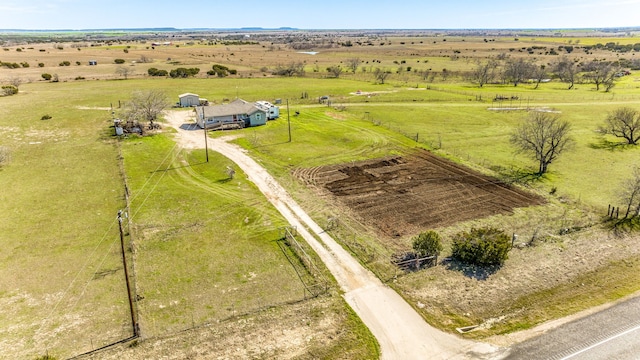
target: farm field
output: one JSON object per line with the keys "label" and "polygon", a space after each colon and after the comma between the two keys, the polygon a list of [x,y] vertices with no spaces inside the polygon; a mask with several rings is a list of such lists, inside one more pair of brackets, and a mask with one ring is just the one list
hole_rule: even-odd
{"label": "farm field", "polygon": [[[544,83],[474,85],[467,77],[478,59],[506,54],[548,65],[563,55],[575,60],[634,58],[638,54],[580,47],[600,43],[637,44],[640,38],[557,37],[358,34],[341,35],[323,44],[320,37],[286,39],[279,34],[263,38],[253,34],[250,42],[177,38],[168,46],[151,47],[149,41],[67,42],[27,44],[3,43],[2,62],[29,62],[30,67],[0,69],[0,84],[20,79],[18,95],[0,97],[0,147],[10,149],[10,161],[0,166],[0,284],[0,353],[23,359],[47,353],[66,358],[132,336],[115,214],[126,207],[125,179],[130,193],[126,232],[127,258],[132,264],[141,337],[134,347],[123,345],[95,354],[93,358],[150,358],[170,351],[178,357],[199,356],[309,358],[372,358],[378,352],[374,340],[334,289],[310,300],[298,275],[277,243],[284,221],[240,171],[232,180],[225,172],[230,161],[212,152],[206,164],[204,151],[179,149],[168,126],[153,136],[115,140],[111,123],[135,91],[163,90],[173,103],[181,93],[196,93],[216,105],[238,97],[248,101],[280,99],[280,119],[235,132],[237,142],[273,174],[311,216],[384,281],[397,290],[434,326],[453,332],[460,326],[481,325],[465,336],[508,346],[502,335],[640,291],[637,232],[613,232],[605,218],[608,205],[620,206],[619,187],[639,162],[640,150],[596,131],[610,111],[625,106],[640,110],[640,76],[633,69],[608,92],[581,81],[571,90],[556,78]],[[495,226],[519,237],[504,267],[484,270],[448,262],[418,272],[403,273],[391,264],[392,255],[410,250],[413,235],[434,228],[443,236],[447,258],[452,235],[478,226]],[[540,179],[531,177],[536,162],[514,151],[508,137],[531,109],[552,111],[571,123],[575,143]],[[201,68],[196,78],[173,79],[148,76],[147,68],[173,69],[180,66]],[[304,64],[304,76],[278,76],[272,72],[295,61]],[[238,70],[236,75],[220,77],[205,74],[216,63]],[[391,72],[382,84],[372,75],[379,66]],[[337,78],[326,67],[340,63],[345,69]],[[347,69],[348,60],[358,57],[359,67],[354,73]],[[42,73],[58,74],[59,82],[44,81]],[[119,66],[131,69],[125,80]],[[123,65],[113,63],[117,57],[127,60]],[[572,53],[557,48],[572,45]],[[213,138],[231,133],[209,133]],[[301,52],[317,49],[316,56]]]}
{"label": "farm field", "polygon": [[486,217],[491,215],[512,213],[514,208],[540,205],[545,202],[542,198],[502,183],[497,179],[475,173],[456,164],[423,151],[404,157],[395,157],[346,165],[312,168],[306,171],[293,172],[297,177],[307,184],[323,188],[334,196],[336,200],[356,213],[361,222],[373,225],[386,237],[399,237],[418,233],[423,229],[449,226],[462,221]]}

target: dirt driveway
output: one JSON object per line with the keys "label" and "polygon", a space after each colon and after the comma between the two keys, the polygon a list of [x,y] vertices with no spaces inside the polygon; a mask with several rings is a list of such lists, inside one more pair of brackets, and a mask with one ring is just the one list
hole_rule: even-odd
{"label": "dirt driveway", "polygon": [[[312,220],[266,170],[246,154],[246,150],[225,141],[225,138],[213,139],[208,138],[208,146],[236,163],[258,187],[268,199],[311,246],[334,276],[344,292],[344,298],[368,327],[380,344],[383,359],[474,359],[491,358],[496,349],[489,345],[468,341],[432,328],[423,319],[409,304],[394,291],[385,285],[369,271],[363,267]],[[179,130],[176,137],[180,145],[186,148],[204,148],[204,133],[196,129],[189,117],[190,113],[182,111],[170,111],[167,116],[170,125]]]}

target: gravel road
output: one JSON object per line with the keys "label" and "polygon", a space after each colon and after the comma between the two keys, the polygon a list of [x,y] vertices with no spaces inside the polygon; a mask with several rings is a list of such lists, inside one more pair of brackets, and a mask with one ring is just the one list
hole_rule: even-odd
{"label": "gravel road", "polygon": [[[245,150],[233,144],[226,142],[224,138],[208,139],[209,149],[220,153],[234,162],[260,190],[315,251],[336,279],[344,293],[344,298],[374,335],[380,344],[383,359],[488,359],[493,358],[497,349],[490,345],[468,341],[440,331],[428,325],[420,315],[401,297],[392,289],[385,285],[346,251],[307,215],[304,211],[262,166],[248,156]],[[202,130],[196,130],[189,118],[192,113],[183,111],[169,111],[166,117],[169,123],[178,130],[176,139],[183,148],[204,148],[204,136]]]}

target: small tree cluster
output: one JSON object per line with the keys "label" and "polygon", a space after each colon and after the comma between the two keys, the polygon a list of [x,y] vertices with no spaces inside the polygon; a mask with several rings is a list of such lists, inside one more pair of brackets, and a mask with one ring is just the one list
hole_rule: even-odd
{"label": "small tree cluster", "polygon": [[65,60],[65,61],[60,62],[59,65],[60,66],[70,66],[71,64],[70,62]]}
{"label": "small tree cluster", "polygon": [[583,78],[588,82],[590,82],[596,85],[596,91],[599,90],[601,85],[605,85],[605,91],[608,92],[615,86],[616,75],[620,70],[620,68],[607,61],[592,60],[584,65],[581,70],[584,72]]}
{"label": "small tree cluster", "polygon": [[8,96],[17,94],[18,92],[19,91],[17,86],[11,85],[3,85],[1,88],[2,91],[0,93],[5,96]]}
{"label": "small tree cluster", "polygon": [[229,75],[230,74],[234,75],[237,74],[237,70],[233,69],[229,69],[228,67],[222,65],[216,64],[212,65],[212,70],[207,71],[207,74],[212,76],[214,75],[218,77],[225,77]]}
{"label": "small tree cluster", "polygon": [[121,64],[125,63],[125,60],[120,58],[116,58],[115,60],[114,58],[114,63],[117,64]]}
{"label": "small tree cluster", "polygon": [[172,78],[185,78],[192,77],[198,74],[200,70],[199,68],[184,68],[180,68],[174,69],[169,72],[169,76]]}
{"label": "small tree cluster", "polygon": [[279,64],[273,72],[274,75],[291,77],[294,76],[304,76],[305,72],[304,67],[304,63],[300,62],[293,62],[286,66],[280,65]]}
{"label": "small tree cluster", "polygon": [[331,74],[334,78],[339,78],[343,71],[343,68],[339,65],[335,65],[327,67],[327,72]]}
{"label": "small tree cluster", "polygon": [[149,68],[148,71],[147,70],[149,76],[167,76],[169,75],[168,71],[160,69],[155,68],[151,67],[153,68]]}
{"label": "small tree cluster", "polygon": [[1,62],[0,60],[0,67],[4,67],[6,68],[13,69],[20,68],[21,66],[21,65],[17,63]]}
{"label": "small tree cluster", "polygon": [[508,254],[512,246],[510,238],[501,230],[489,227],[477,229],[473,228],[468,232],[462,232],[455,235],[453,239],[452,248],[452,257],[465,263],[483,266],[500,265],[508,258]]}

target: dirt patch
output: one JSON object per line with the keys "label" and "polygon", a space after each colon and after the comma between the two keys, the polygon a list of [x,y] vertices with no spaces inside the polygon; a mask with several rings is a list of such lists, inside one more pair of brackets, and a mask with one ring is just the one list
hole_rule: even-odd
{"label": "dirt patch", "polygon": [[[319,298],[288,306],[273,308],[251,315],[238,317],[172,334],[165,337],[144,338],[129,344],[121,345],[84,357],[88,359],[126,359],[130,360],[156,358],[171,359],[292,359],[318,358],[323,355],[341,353],[334,348],[353,340],[353,336],[345,328],[346,317],[338,307],[337,298]],[[358,353],[363,349],[343,349],[344,357],[336,358],[361,358],[370,354]]]}
{"label": "dirt patch", "polygon": [[337,120],[346,120],[347,117],[346,114],[342,114],[334,112],[326,112],[325,114],[330,117]]}
{"label": "dirt patch", "polygon": [[364,222],[375,226],[385,235],[395,237],[414,233],[422,229],[448,226],[458,222],[499,214],[511,213],[514,208],[544,204],[544,199],[511,186],[491,177],[483,175],[425,151],[421,151],[407,157],[393,157],[356,163],[297,170],[293,173],[307,183],[322,188],[354,212]]}

